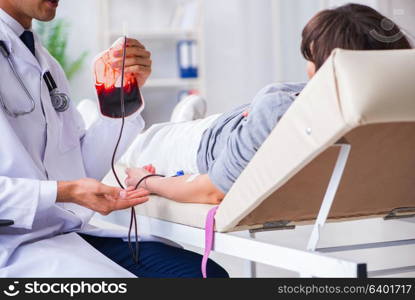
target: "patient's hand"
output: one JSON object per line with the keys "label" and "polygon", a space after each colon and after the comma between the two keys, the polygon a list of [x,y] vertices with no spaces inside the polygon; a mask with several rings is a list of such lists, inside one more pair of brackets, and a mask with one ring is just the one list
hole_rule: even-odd
{"label": "patient's hand", "polygon": [[[141,168],[130,168],[126,169],[127,178],[125,180],[125,184],[128,186],[133,186],[135,187],[140,180],[146,176],[151,174],[155,174],[156,170],[154,166],[150,164]],[[146,183],[144,182],[140,185],[142,186]]]}

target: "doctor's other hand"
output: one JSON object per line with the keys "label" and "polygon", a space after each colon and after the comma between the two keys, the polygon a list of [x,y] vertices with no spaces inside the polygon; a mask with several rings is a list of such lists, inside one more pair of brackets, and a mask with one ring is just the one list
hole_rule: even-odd
{"label": "doctor's other hand", "polygon": [[[146,49],[145,46],[135,39],[127,38],[126,58],[125,65],[125,73],[132,73],[136,76],[139,86],[142,87],[150,75],[152,70],[151,52]],[[112,52],[111,59],[111,64],[113,68],[122,68],[122,62],[123,56],[122,45],[114,47],[111,51]]]}
{"label": "doctor's other hand", "polygon": [[57,202],[71,202],[86,207],[103,215],[107,215],[114,211],[128,208],[148,201],[149,192],[143,189],[134,190],[134,188],[130,187],[125,190],[121,189],[121,188],[108,186],[94,179],[87,178],[73,181],[58,181],[58,189]]}

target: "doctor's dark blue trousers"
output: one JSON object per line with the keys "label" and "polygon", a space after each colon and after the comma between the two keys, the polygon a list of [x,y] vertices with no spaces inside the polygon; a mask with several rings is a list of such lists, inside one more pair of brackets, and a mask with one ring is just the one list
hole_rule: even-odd
{"label": "doctor's dark blue trousers", "polygon": [[[158,242],[139,242],[139,257],[138,264],[133,261],[128,243],[119,238],[114,238],[98,237],[81,234],[79,234],[83,239],[100,252],[119,265],[139,277],[146,278],[202,278],[201,267],[202,256],[196,253],[183,249],[171,246]],[[210,259],[207,265],[207,274],[208,278],[225,278],[229,277],[228,273],[220,266]]]}

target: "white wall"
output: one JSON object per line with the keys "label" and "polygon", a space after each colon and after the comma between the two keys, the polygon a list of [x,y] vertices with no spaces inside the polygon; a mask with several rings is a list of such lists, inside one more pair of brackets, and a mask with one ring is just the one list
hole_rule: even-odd
{"label": "white wall", "polygon": [[[329,7],[333,7],[342,5],[350,3],[357,3],[370,6],[376,9],[380,8],[379,7],[379,0],[356,0],[352,1],[344,0],[327,0],[327,6]],[[388,1],[383,1],[386,2]]]}
{"label": "white wall", "polygon": [[311,1],[297,0],[272,0],[275,2],[273,15],[275,19],[274,26],[274,52],[274,81],[307,81],[306,70],[306,62],[300,51],[301,41],[301,34],[304,27],[313,15],[315,15],[321,8],[321,1],[315,0]]}
{"label": "white wall", "polygon": [[270,64],[273,56],[272,51],[271,4],[270,0],[253,1],[249,0],[210,0],[205,2],[205,32],[206,40],[205,44],[207,92],[210,113],[222,112],[242,103],[249,102],[259,89],[272,81],[272,68]]}

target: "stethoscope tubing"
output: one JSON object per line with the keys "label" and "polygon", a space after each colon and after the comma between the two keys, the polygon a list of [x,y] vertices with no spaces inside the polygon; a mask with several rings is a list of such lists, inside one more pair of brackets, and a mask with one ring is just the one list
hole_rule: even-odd
{"label": "stethoscope tubing", "polygon": [[[29,100],[31,104],[31,107],[29,111],[23,111],[11,112],[8,108],[0,92],[0,103],[2,108],[5,113],[14,118],[32,113],[36,109],[36,104],[35,100],[29,90],[24,83],[20,75],[17,70],[14,60],[3,41],[0,40],[0,51],[8,62],[9,66],[22,89],[23,89]],[[57,86],[52,76],[48,70],[43,77],[48,87],[53,106],[57,112],[62,112],[68,109],[70,100],[68,95],[64,93],[58,93]]]}
{"label": "stethoscope tubing", "polygon": [[4,111],[10,116],[15,118],[32,113],[35,109],[36,104],[34,99],[26,86],[23,81],[19,73],[18,72],[12,57],[10,55],[6,57],[4,58],[6,58],[11,69],[16,79],[18,80],[19,84],[24,91],[28,98],[31,103],[31,108],[29,111],[25,111],[11,112],[7,107],[1,94],[0,95],[0,99],[1,105]]}

